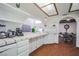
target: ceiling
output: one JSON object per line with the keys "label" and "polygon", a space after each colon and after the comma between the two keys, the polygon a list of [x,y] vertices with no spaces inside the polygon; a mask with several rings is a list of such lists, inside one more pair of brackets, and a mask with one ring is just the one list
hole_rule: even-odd
{"label": "ceiling", "polygon": [[[19,9],[23,9],[22,10],[29,13],[37,18],[44,19],[46,17],[48,17],[45,13],[38,8],[34,3],[22,3],[21,2],[20,7]],[[70,12],[68,12],[70,8],[71,3],[55,3],[58,13],[58,15],[68,14]],[[15,3],[9,3],[11,6],[12,4],[12,6],[17,8]],[[78,7],[77,9],[78,6],[78,4],[76,4],[77,6],[73,5],[76,7],[74,9],[74,7],[70,10],[79,9]],[[52,16],[51,15],[51,17],[52,17]]]}

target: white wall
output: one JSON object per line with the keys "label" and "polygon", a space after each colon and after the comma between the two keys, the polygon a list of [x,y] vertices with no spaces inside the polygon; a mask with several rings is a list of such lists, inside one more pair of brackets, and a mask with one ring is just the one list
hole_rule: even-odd
{"label": "white wall", "polygon": [[74,22],[72,23],[60,23],[59,26],[59,32],[63,32],[62,33],[66,32],[65,27],[64,29],[64,25],[68,24],[70,27],[67,31],[69,33],[75,33],[76,35],[76,31],[77,27],[76,29],[76,23]]}
{"label": "white wall", "polygon": [[29,16],[24,13],[20,11],[19,10],[19,9],[14,8],[10,6],[0,3],[0,19],[3,20],[11,21],[19,23],[23,23],[25,19],[27,19]]}
{"label": "white wall", "polygon": [[14,22],[6,21],[0,20],[0,24],[3,24],[7,26],[3,27],[0,27],[0,31],[7,31],[9,29],[14,30],[14,32],[16,28],[21,27],[22,24]]}

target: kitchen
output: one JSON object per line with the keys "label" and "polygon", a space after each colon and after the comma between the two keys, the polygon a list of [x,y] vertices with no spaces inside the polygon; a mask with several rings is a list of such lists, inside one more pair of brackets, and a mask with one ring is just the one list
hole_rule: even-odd
{"label": "kitchen", "polygon": [[[31,56],[31,53],[37,50],[43,46],[45,45],[58,44],[59,44],[59,36],[58,38],[59,34],[59,21],[66,17],[70,17],[75,18],[75,19],[77,22],[76,37],[76,43],[75,47],[79,47],[79,38],[78,40],[79,36],[78,25],[79,23],[78,18],[79,20],[78,13],[79,11],[75,12],[68,12],[69,8],[71,4],[72,3],[67,3],[61,4],[63,3],[56,4],[58,3],[54,4],[56,3],[48,3],[47,5],[52,5],[52,6],[54,9],[54,15],[50,15],[53,13],[51,11],[49,15],[48,15],[44,12],[47,10],[43,11],[45,10],[43,9],[46,5],[45,6],[39,5],[41,4],[31,3],[0,3],[0,56]],[[78,4],[73,4],[74,6],[78,6]],[[73,9],[73,8],[75,9],[77,8],[74,8],[73,6],[72,11]],[[43,7],[40,7],[38,6],[42,6]],[[51,9],[50,7],[49,11]],[[66,10],[65,8],[66,6]],[[58,12],[59,11],[61,12]]]}
{"label": "kitchen", "polygon": [[[31,16],[28,15],[30,14],[25,13],[19,9],[11,6],[7,4],[0,4],[1,10],[0,8],[0,13],[4,14],[2,16],[1,14],[0,24],[5,26],[0,26],[0,55],[5,56],[18,56],[23,55],[24,57],[24,55],[28,56],[31,52],[38,48],[42,45],[43,45],[43,41],[44,39],[43,38],[48,34],[46,33],[42,33],[42,28],[44,28],[43,23],[42,25],[41,21],[38,20]],[[15,19],[20,19],[24,20],[23,19],[25,16],[27,20],[25,22],[26,24],[21,23],[24,21],[22,21],[17,20]],[[30,33],[33,31],[31,29],[34,27],[39,27],[37,28],[36,28],[38,31],[35,30],[35,33]],[[36,45],[34,46],[31,45]],[[27,14],[27,18],[26,16]],[[33,44],[32,42],[33,40]],[[19,16],[21,17],[18,17]],[[33,20],[34,19],[36,20]]]}

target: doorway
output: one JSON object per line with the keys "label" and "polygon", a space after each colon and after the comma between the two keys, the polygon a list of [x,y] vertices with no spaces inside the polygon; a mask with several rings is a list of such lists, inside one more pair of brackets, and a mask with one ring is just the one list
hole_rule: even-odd
{"label": "doorway", "polygon": [[77,27],[77,23],[75,19],[71,17],[65,17],[67,18],[62,18],[64,19],[60,20],[59,25],[59,43],[72,44],[74,46],[76,46],[76,33]]}

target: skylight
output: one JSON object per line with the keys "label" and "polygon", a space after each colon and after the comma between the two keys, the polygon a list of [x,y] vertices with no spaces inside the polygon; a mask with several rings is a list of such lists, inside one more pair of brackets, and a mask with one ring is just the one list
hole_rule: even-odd
{"label": "skylight", "polygon": [[37,3],[38,6],[42,7],[49,4],[50,3]]}
{"label": "skylight", "polygon": [[70,7],[69,12],[76,11],[78,11],[79,9],[79,3],[71,3]]}
{"label": "skylight", "polygon": [[56,7],[57,6],[53,3],[38,3],[34,5],[38,6],[36,7],[40,7],[38,8],[43,11],[47,16],[51,16],[59,14],[58,13]]}

